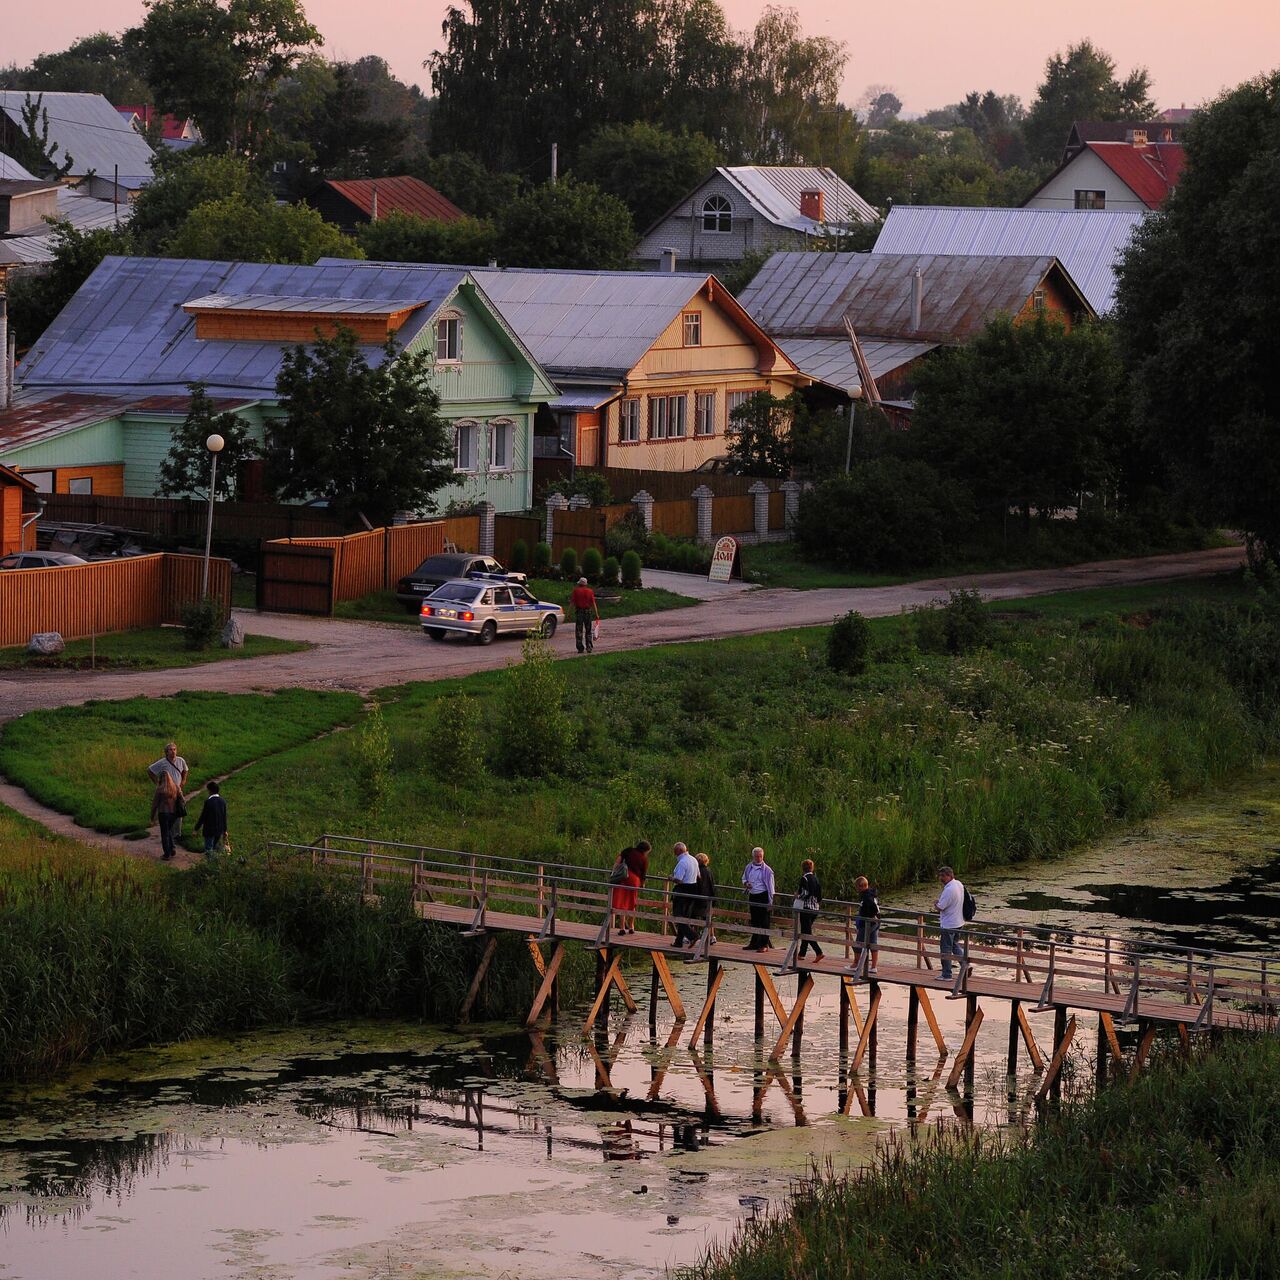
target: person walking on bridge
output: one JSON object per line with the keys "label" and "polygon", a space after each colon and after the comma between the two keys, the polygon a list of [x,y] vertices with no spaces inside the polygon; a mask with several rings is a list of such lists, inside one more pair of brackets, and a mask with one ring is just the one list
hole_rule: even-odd
{"label": "person walking on bridge", "polygon": [[813,859],[804,859],[801,865],[802,873],[793,905],[797,916],[800,941],[797,958],[804,958],[812,945],[816,959],[821,960],[824,954],[817,940],[812,938],[813,927],[822,903],[822,890]]}
{"label": "person walking on bridge", "polygon": [[966,963],[966,959],[962,937],[964,922],[963,908],[965,893],[964,885],[956,877],[953,869],[949,866],[941,866],[937,874],[942,888],[934,907],[939,913],[941,980],[952,981],[952,962],[954,958],[963,973]]}
{"label": "person walking on bridge", "polygon": [[742,883],[747,888],[750,905],[750,924],[757,932],[753,933],[745,949],[749,951],[768,951],[771,945],[768,930],[770,926],[770,911],[775,892],[774,872],[765,859],[765,850],[761,847],[755,847],[751,852],[751,857],[742,875]]}
{"label": "person walking on bridge", "polygon": [[675,922],[674,947],[681,948],[687,943],[692,946],[696,940],[691,923],[697,909],[699,870],[699,864],[682,841],[674,845],[675,862],[671,877],[673,882],[672,911]]}

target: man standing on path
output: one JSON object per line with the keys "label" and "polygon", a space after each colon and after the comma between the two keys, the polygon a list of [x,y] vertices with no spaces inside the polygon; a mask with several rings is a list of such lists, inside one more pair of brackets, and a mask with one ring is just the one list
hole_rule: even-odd
{"label": "man standing on path", "polygon": [[965,889],[950,866],[941,866],[937,875],[943,886],[934,907],[939,913],[941,980],[952,981],[952,962],[953,956],[963,973],[966,963],[962,940],[964,922],[963,909]]}
{"label": "man standing on path", "polygon": [[695,943],[695,935],[690,922],[695,914],[700,865],[682,841],[674,845],[675,862],[671,877],[674,883],[672,902],[672,910],[675,923],[675,936],[673,945],[678,948]]}
{"label": "man standing on path", "polygon": [[148,767],[148,776],[153,784],[158,783],[162,775],[167,773],[173,780],[180,794],[183,794],[188,772],[187,762],[179,755],[176,742],[166,743],[163,757]]}
{"label": "man standing on path", "polygon": [[774,898],[775,886],[773,870],[766,862],[764,848],[756,847],[751,850],[751,859],[744,870],[742,880],[748,891],[750,906],[750,921],[753,929],[765,931],[753,933],[745,949],[749,951],[765,951],[770,949],[770,939],[767,931],[770,926],[770,909]]}
{"label": "man standing on path", "polygon": [[599,620],[598,607],[594,593],[585,576],[579,578],[578,582],[571,594],[571,603],[575,612],[575,640],[578,653],[592,652],[594,644],[593,623]]}

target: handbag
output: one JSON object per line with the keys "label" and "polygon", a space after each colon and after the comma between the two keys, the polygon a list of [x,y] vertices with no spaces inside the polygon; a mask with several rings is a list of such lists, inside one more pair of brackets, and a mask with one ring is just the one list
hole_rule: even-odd
{"label": "handbag", "polygon": [[820,902],[815,898],[809,895],[797,894],[793,901],[793,909],[797,911],[812,912],[817,912],[820,908]]}
{"label": "handbag", "polygon": [[612,885],[618,885],[625,884],[630,870],[624,862],[617,862],[609,873],[608,882]]}
{"label": "handbag", "polygon": [[174,816],[180,818],[187,816],[187,807],[183,797],[180,792],[176,798],[174,806]]}

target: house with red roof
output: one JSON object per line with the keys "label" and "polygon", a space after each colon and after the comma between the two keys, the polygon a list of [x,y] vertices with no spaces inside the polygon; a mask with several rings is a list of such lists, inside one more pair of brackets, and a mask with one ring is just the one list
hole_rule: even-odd
{"label": "house with red roof", "polygon": [[328,180],[306,200],[325,219],[349,233],[394,211],[432,221],[453,222],[465,216],[464,212],[426,182],[412,176],[394,176],[372,179]]}
{"label": "house with red roof", "polygon": [[1063,163],[1023,203],[1027,208],[1148,211],[1160,209],[1178,184],[1185,163],[1182,143],[1164,139],[1173,132],[1167,125],[1158,133],[1156,127],[1128,126],[1121,140],[1108,141],[1080,135],[1089,127],[1076,125]]}
{"label": "house with red roof", "polygon": [[117,105],[116,109],[122,118],[139,132],[145,134],[155,122],[159,120],[161,141],[170,146],[190,145],[201,141],[201,136],[193,120],[180,118],[170,113],[162,114],[149,104],[133,105]]}

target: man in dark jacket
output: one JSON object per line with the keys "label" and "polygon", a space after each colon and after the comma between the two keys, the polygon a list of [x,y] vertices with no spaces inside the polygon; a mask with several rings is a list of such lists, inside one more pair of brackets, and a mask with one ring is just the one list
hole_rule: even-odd
{"label": "man in dark jacket", "polygon": [[199,816],[195,824],[195,829],[204,833],[204,852],[208,858],[223,845],[227,832],[227,811],[225,799],[220,795],[220,787],[218,782],[212,781],[207,784],[208,796],[204,802]]}

